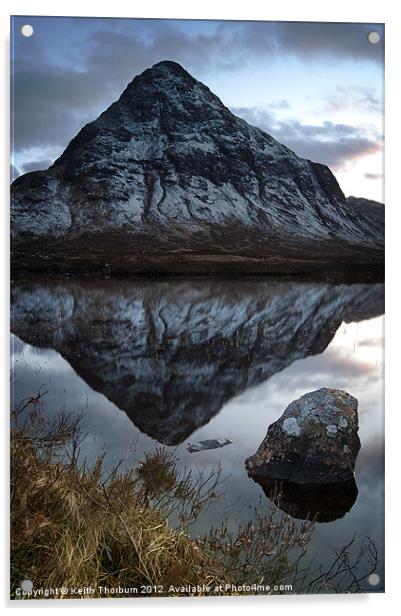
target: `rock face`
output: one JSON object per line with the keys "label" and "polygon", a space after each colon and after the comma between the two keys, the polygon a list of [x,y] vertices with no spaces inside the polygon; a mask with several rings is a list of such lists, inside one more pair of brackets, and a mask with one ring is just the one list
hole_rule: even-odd
{"label": "rock face", "polygon": [[94,121],[84,127],[47,171],[35,171],[17,178],[12,185],[12,267],[51,271],[82,269],[129,271],[252,271],[297,272],[348,267],[381,267],[383,262],[383,216],[381,210],[355,209],[346,200],[334,176],[326,166],[300,158],[267,134],[233,115],[211,91],[174,62],[164,61],[146,70],[131,82],[118,100]]}
{"label": "rock face", "polygon": [[101,280],[19,283],[12,290],[12,331],[23,340],[35,346],[56,349],[92,389],[100,392],[126,413],[141,431],[167,445],[178,444],[188,438],[194,430],[210,421],[231,398],[266,380],[298,359],[324,351],[343,320],[357,322],[383,313],[383,285],[343,285],[252,280],[239,282],[234,280],[140,281]]}
{"label": "rock face", "polygon": [[360,442],[358,434],[358,405],[357,400],[344,391],[324,388],[306,394],[289,405],[281,417],[269,427],[267,434],[255,455],[246,460],[246,468],[252,476],[265,476],[278,481],[288,481],[299,484],[327,484],[352,480],[354,476],[355,461],[360,448]]}
{"label": "rock face", "polygon": [[358,219],[361,224],[368,218],[372,229],[379,235],[383,233],[383,229],[385,214],[385,207],[382,203],[372,200],[350,196],[346,200],[351,209],[354,216]]}

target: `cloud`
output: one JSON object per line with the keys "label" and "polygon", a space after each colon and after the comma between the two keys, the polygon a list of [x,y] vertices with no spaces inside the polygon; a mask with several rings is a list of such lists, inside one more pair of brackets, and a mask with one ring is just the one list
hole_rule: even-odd
{"label": "cloud", "polygon": [[35,160],[31,161],[23,164],[18,168],[11,164],[11,172],[10,170],[11,177],[11,181],[12,181],[21,175],[32,171],[41,170],[45,170],[49,168],[53,161],[52,159],[45,158],[47,159]]}
{"label": "cloud", "polygon": [[375,180],[382,180],[384,176],[382,173],[365,173],[364,176],[366,179]]}
{"label": "cloud", "polygon": [[376,96],[372,88],[358,87],[347,87],[337,86],[336,88],[324,96],[327,111],[344,111],[348,109],[354,109],[359,110],[364,109],[371,112],[382,113],[383,104],[378,96]]}
{"label": "cloud", "polygon": [[13,147],[17,150],[43,145],[66,144],[82,126],[86,122],[93,119],[93,114],[97,106],[99,112],[108,103],[107,96],[107,89],[97,75],[89,73],[85,75],[71,69],[58,70],[54,67],[31,66],[25,62],[20,64],[15,74],[13,91],[14,135]]}
{"label": "cloud", "polygon": [[[282,22],[271,24],[271,32],[265,31],[256,24],[251,24],[249,45],[255,47],[265,46],[270,35],[272,42],[272,49],[277,53],[293,54],[298,57],[311,58],[315,60],[327,61],[329,59],[351,59],[376,62],[383,60],[384,30],[382,24],[354,24],[307,22]],[[372,28],[381,34],[381,42],[377,45],[369,44],[367,37]]]}
{"label": "cloud", "polygon": [[334,170],[340,170],[346,168],[348,163],[361,157],[376,153],[382,150],[381,136],[363,127],[358,127],[345,124],[337,124],[327,121],[320,125],[303,124],[298,119],[290,119],[278,121],[272,113],[257,107],[242,107],[231,110],[251,124],[257,126],[291,149],[298,155],[327,165]]}
{"label": "cloud", "polygon": [[30,163],[25,163],[21,168],[21,173],[25,173],[38,170],[45,170],[49,168],[53,161],[48,159],[43,159],[43,160],[28,162]]}
{"label": "cloud", "polygon": [[273,110],[279,109],[279,110],[283,109],[287,109],[291,108],[291,106],[290,102],[284,99],[281,100],[275,103],[271,103],[269,106],[270,109],[275,109]]}

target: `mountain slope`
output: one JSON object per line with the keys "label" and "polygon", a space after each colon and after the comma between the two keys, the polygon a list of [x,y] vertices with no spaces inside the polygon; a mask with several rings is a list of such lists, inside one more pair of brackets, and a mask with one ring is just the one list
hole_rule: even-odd
{"label": "mountain slope", "polygon": [[223,266],[259,271],[304,270],[333,264],[333,259],[356,266],[383,263],[383,221],[371,220],[370,209],[365,216],[348,204],[334,176],[326,166],[299,158],[290,150],[259,129],[234,116],[210,90],[174,62],[164,61],[146,70],[131,82],[118,100],[94,121],[83,128],[49,170],[31,172],[15,180],[12,186],[13,261],[15,265],[74,267],[108,267],[135,271],[187,269],[197,271]]}

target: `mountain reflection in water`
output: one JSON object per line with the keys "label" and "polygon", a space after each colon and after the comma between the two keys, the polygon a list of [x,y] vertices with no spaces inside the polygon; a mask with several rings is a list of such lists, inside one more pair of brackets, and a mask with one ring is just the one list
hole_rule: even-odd
{"label": "mountain reflection in water", "polygon": [[178,445],[217,415],[227,401],[278,373],[298,359],[324,352],[342,322],[361,321],[383,313],[383,285],[310,283],[271,281],[129,281],[100,281],[51,281],[17,284],[12,291],[13,332],[24,341],[36,347],[53,349],[60,353],[91,388],[103,394],[126,414],[142,432],[166,445]]}

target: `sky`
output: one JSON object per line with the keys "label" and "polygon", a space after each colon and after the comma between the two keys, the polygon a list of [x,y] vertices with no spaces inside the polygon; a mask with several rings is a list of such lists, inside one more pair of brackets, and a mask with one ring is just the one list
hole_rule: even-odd
{"label": "sky", "polygon": [[[300,156],[328,165],[336,176],[345,194],[383,201],[383,119],[384,27],[379,24],[362,24],[290,22],[264,22],[37,17],[18,16],[11,21],[12,123],[12,177],[31,170],[47,168],[61,153],[83,125],[93,120],[118,97],[135,75],[161,60],[174,60],[211,89],[232,112],[269,133]],[[20,29],[25,23],[33,26],[33,36],[24,38]],[[381,38],[378,44],[369,43],[369,32],[378,32]]]}

